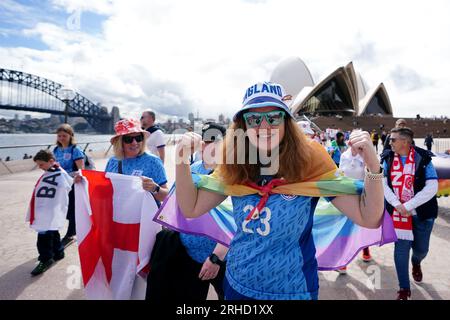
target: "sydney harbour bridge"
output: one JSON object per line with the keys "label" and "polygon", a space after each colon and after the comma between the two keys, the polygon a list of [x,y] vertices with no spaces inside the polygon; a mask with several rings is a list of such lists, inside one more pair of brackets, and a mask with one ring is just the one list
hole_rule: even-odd
{"label": "sydney harbour bridge", "polygon": [[0,109],[15,110],[45,113],[75,117],[83,117],[97,132],[107,134],[113,132],[113,126],[116,121],[120,119],[119,109],[114,106],[109,114],[107,108],[94,103],[87,98],[76,92],[72,92],[72,97],[68,98],[60,95],[64,85],[48,79],[19,71],[0,68]]}

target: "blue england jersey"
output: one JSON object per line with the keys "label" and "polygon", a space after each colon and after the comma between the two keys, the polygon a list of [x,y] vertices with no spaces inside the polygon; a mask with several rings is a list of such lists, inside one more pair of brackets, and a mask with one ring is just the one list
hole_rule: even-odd
{"label": "blue england jersey", "polygon": [[72,145],[65,148],[63,148],[59,146],[55,147],[54,152],[53,152],[55,156],[56,160],[59,164],[67,173],[71,173],[74,172],[74,162],[81,159],[84,159],[84,155],[82,151],[78,146]]}
{"label": "blue england jersey", "polygon": [[[134,158],[127,158],[122,160],[122,173],[126,175],[140,176],[144,176],[152,179],[159,185],[163,185],[167,183],[166,173],[162,162],[160,158],[156,156],[146,153],[145,153]],[[116,157],[111,157],[108,162],[105,169],[105,172],[109,172],[118,173],[119,162]]]}
{"label": "blue england jersey", "polygon": [[230,249],[227,255],[227,264],[226,277],[231,287],[240,294],[255,299],[287,300],[296,299],[318,299],[318,283],[317,262],[315,256],[316,251],[312,235],[313,215],[319,198],[275,194],[270,196],[258,219],[245,221],[245,219],[251,211],[258,203],[261,197],[257,195],[237,196],[232,197],[234,218],[238,227],[237,232],[231,243]]}

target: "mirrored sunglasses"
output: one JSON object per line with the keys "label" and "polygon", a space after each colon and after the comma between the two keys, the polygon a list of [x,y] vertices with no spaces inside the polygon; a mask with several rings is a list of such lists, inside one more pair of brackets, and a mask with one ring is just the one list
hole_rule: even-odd
{"label": "mirrored sunglasses", "polygon": [[248,112],[243,115],[244,119],[246,123],[247,127],[252,128],[260,126],[261,123],[264,117],[269,125],[273,126],[277,126],[281,124],[284,120],[285,116],[285,112],[282,110],[273,110],[275,111],[263,112]]}

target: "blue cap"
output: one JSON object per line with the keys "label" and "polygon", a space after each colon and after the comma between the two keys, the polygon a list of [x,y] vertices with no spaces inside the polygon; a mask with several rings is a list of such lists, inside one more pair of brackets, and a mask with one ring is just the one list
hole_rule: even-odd
{"label": "blue cap", "polygon": [[286,95],[284,89],[280,84],[269,82],[264,82],[262,83],[258,83],[253,85],[246,90],[243,101],[241,110],[236,113],[233,118],[234,121],[246,110],[253,108],[259,108],[271,106],[277,107],[285,111],[290,117],[294,118],[292,113],[287,104],[292,99],[292,95]]}

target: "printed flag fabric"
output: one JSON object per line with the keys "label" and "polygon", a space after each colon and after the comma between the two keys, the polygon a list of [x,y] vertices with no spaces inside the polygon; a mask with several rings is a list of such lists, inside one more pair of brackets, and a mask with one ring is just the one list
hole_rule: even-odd
{"label": "printed flag fabric", "polygon": [[60,168],[50,171],[46,171],[38,180],[33,191],[26,217],[26,221],[29,221],[30,227],[39,232],[58,230],[64,227],[65,223],[69,200],[68,195],[71,189],[73,182],[73,180],[67,172]]}
{"label": "printed flag fabric", "polygon": [[316,248],[316,257],[318,262],[319,270],[335,270],[345,266],[352,261],[357,254],[366,247],[376,245],[381,246],[385,244],[397,241],[396,233],[394,229],[392,219],[386,211],[384,212],[382,224],[379,228],[373,229],[364,228],[354,223],[337,209],[329,202],[324,199],[320,199],[317,206],[314,214],[312,234]]}
{"label": "printed flag fabric", "polygon": [[119,299],[124,300],[134,298],[143,299],[145,292],[135,293],[136,284],[143,281],[138,277],[145,276],[156,235],[162,228],[151,220],[158,208],[152,195],[142,189],[142,180],[138,177],[87,170],[83,170],[82,174],[84,178],[82,182],[75,184],[76,200],[75,204],[78,247],[83,281],[85,288],[85,293],[88,299]]}
{"label": "printed flag fabric", "polygon": [[[326,200],[320,199],[314,214],[313,235],[317,250],[316,254],[319,270],[334,270],[349,264],[360,250],[368,246],[386,244],[397,240],[392,221],[387,212],[384,213],[382,225],[376,229],[363,228],[355,224]],[[232,205],[227,201],[218,207],[197,218],[185,218],[178,205],[176,199],[175,188],[172,188],[168,196],[155,216],[153,220],[172,229],[182,232],[206,236],[213,240],[223,244],[229,246],[237,229],[232,214]],[[327,175],[328,180],[310,182],[296,183],[297,190],[292,192],[292,185],[284,185],[273,189],[283,188],[283,194],[297,194],[308,196],[328,196],[360,193],[362,189],[362,181],[356,180],[343,176]],[[203,188],[210,191],[228,195],[233,193],[229,187],[222,185],[220,181],[213,176],[207,175],[192,174],[194,182],[198,188]],[[240,194],[257,193],[247,186],[232,186]]]}
{"label": "printed flag fabric", "polygon": [[166,227],[179,232],[205,236],[228,247],[237,229],[232,213],[232,205],[229,197],[221,204],[208,213],[196,218],[185,218],[177,203],[175,192],[175,186],[173,186],[170,191],[166,199],[155,216],[153,221],[157,222]]}
{"label": "printed flag fabric", "polygon": [[432,157],[432,161],[437,173],[438,177],[438,191],[437,196],[439,197],[443,196],[446,197],[450,195],[450,154],[442,153],[436,153],[436,157]]}
{"label": "printed flag fabric", "polygon": [[438,182],[438,191],[437,196],[439,197],[444,196],[446,197],[450,195],[450,179],[439,179]]}

